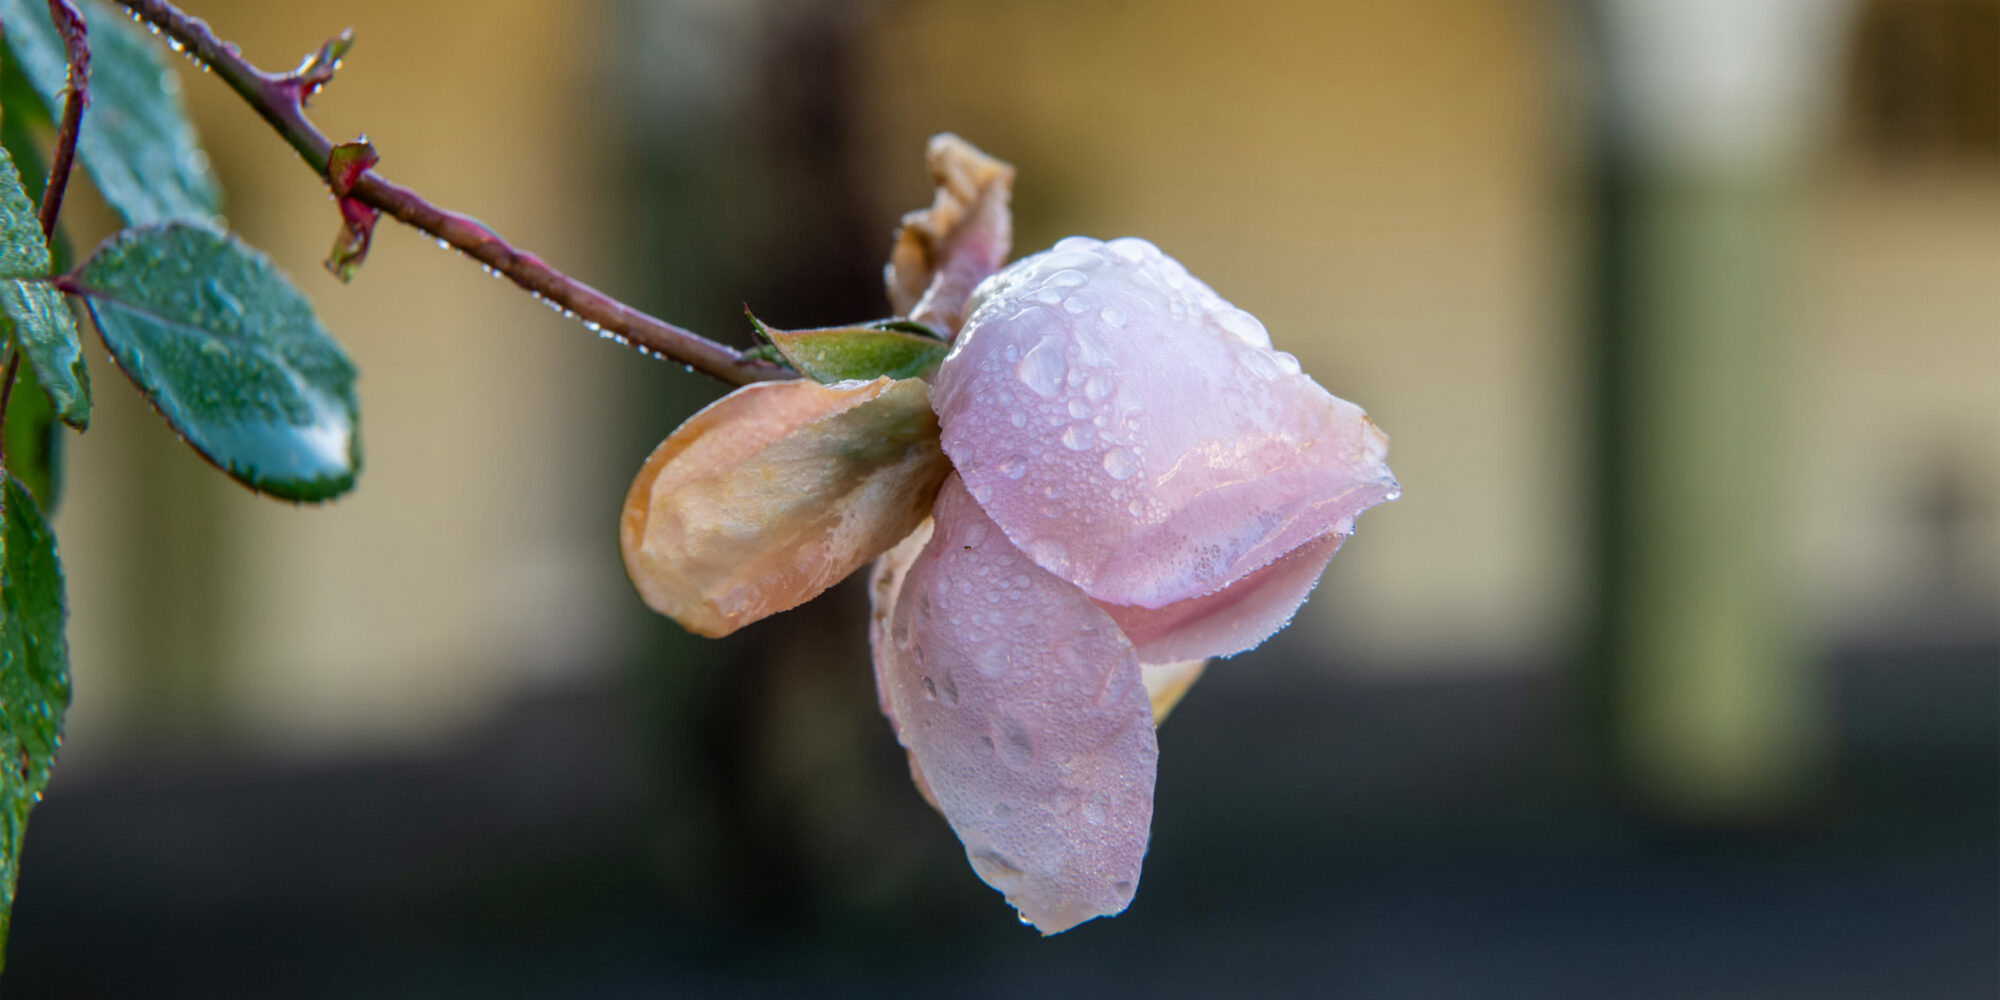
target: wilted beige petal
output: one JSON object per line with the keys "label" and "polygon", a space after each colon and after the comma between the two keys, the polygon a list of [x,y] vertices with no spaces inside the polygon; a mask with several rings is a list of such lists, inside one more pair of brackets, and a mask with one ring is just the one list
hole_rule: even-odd
{"label": "wilted beige petal", "polygon": [[755,384],[738,389],[691,417],[655,450],[637,474],[621,515],[620,542],[628,574],[646,604],[698,634],[714,638],[810,599],[909,534],[926,516],[949,467],[939,448],[938,429],[922,380],[885,378],[827,386],[804,380]]}
{"label": "wilted beige petal", "polygon": [[957,136],[947,133],[932,137],[927,152],[927,164],[938,189],[931,207],[904,215],[884,273],[889,297],[896,313],[933,326],[949,337],[962,325],[965,304],[975,286],[1003,264],[1012,242],[1009,204],[1014,167],[988,155]]}
{"label": "wilted beige petal", "polygon": [[1151,702],[1155,727],[1161,725],[1178,702],[1201,675],[1208,661],[1203,659],[1141,665],[1142,679]]}

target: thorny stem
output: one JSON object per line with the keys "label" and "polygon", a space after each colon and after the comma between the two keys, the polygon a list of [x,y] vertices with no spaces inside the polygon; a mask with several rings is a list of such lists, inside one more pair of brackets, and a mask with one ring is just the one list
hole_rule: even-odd
{"label": "thorny stem", "polygon": [[89,102],[88,85],[90,54],[85,24],[81,14],[69,0],[47,0],[50,13],[65,46],[68,62],[68,74],[64,95],[64,103],[49,172],[39,207],[39,221],[45,240],[52,238],[73,164],[83,113]]}
{"label": "thorny stem", "polygon": [[[73,164],[83,114],[88,104],[88,85],[90,54],[85,23],[80,11],[68,0],[47,0],[51,18],[64,44],[67,56],[67,72],[62,111],[50,166],[38,208],[38,221],[44,240],[52,240]],[[0,375],[0,430],[4,430],[8,404],[18,376],[21,354],[19,345],[11,343],[7,346],[4,375]],[[4,437],[0,437],[0,469],[6,460]]]}
{"label": "thorny stem", "polygon": [[[348,195],[460,250],[540,298],[596,329],[648,354],[672,360],[736,385],[799,377],[795,372],[707,339],[691,331],[639,311],[549,266],[533,253],[516,249],[476,219],[433,205],[415,192],[389,181],[370,170],[356,178]],[[296,71],[284,74],[265,73],[249,63],[234,44],[218,39],[203,20],[190,16],[165,0],[115,0],[133,14],[173,40],[194,59],[212,69],[277,131],[325,182],[333,143],[305,116],[304,104],[329,80],[352,36],[344,33],[307,58]]]}

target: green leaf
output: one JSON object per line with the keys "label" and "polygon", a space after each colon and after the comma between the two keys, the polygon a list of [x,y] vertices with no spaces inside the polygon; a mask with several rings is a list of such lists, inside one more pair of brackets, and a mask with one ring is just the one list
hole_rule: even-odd
{"label": "green leaf", "polygon": [[321,327],[306,299],[265,256],[233,237],[201,226],[169,223],[123,231],[102,244],[77,272],[73,290],[82,295],[113,359],[171,425],[203,456],[248,487],[292,500],[322,500],[351,488],[361,461],[353,366],[337,342]]}
{"label": "green leaf", "polygon": [[43,239],[34,204],[29,199],[9,155],[0,148],[0,333],[14,339],[63,421],[79,428],[87,426],[90,409],[88,374],[73,316],[61,293],[47,281],[52,264],[49,249]]}
{"label": "green leaf", "polygon": [[20,853],[29,813],[42,797],[62,734],[63,719],[71,694],[64,629],[64,586],[53,533],[28,493],[12,476],[0,483],[0,950],[4,950],[16,885]]}
{"label": "green leaf", "polygon": [[33,378],[20,378],[8,398],[4,431],[5,468],[27,487],[45,512],[53,512],[58,502],[62,483],[63,430],[46,395]]}
{"label": "green leaf", "polygon": [[[22,187],[30,201],[38,204],[47,179],[47,166],[36,142],[37,129],[45,130],[48,124],[39,103],[11,60],[0,64],[0,145],[11,158],[19,174]],[[59,224],[49,244],[52,261],[51,273],[62,274],[68,270],[75,259],[62,228]]]}
{"label": "green leaf", "polygon": [[[95,0],[77,0],[86,20],[92,53],[89,86],[90,101],[78,138],[78,157],[107,202],[130,225],[174,219],[206,222],[220,213],[221,193],[181,103],[179,84],[154,42],[128,17]],[[42,0],[0,0],[0,24],[4,24],[4,42],[52,118],[59,118],[68,57]]]}
{"label": "green leaf", "polygon": [[949,346],[935,337],[909,332],[907,323],[892,321],[855,326],[783,331],[768,327],[753,316],[749,316],[756,329],[794,369],[825,385],[850,380],[871,380],[884,374],[897,379],[925,376],[949,352]]}

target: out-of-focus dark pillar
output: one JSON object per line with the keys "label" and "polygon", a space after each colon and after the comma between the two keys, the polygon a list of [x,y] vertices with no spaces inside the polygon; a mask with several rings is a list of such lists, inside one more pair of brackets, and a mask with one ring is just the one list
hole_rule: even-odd
{"label": "out-of-focus dark pillar", "polygon": [[1810,658],[1790,630],[1784,567],[1786,378],[1785,297],[1793,183],[1816,122],[1836,91],[1835,58],[1848,10],[1841,0],[1589,0],[1591,64],[1600,111],[1593,153],[1591,363],[1597,507],[1594,639],[1586,667],[1596,759],[1619,796],[1646,812],[1701,824],[1755,822],[1782,814],[1811,790],[1819,756],[1821,699]]}

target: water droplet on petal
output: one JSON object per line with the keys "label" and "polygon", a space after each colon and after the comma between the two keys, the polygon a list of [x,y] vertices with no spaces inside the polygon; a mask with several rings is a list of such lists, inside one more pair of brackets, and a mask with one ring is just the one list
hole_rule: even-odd
{"label": "water droplet on petal", "polygon": [[1239,360],[1248,371],[1259,379],[1269,381],[1278,378],[1282,373],[1276,361],[1271,357],[1270,353],[1259,349],[1254,348],[1243,351],[1239,356]]}
{"label": "water droplet on petal", "polygon": [[960,535],[959,544],[965,548],[976,548],[984,542],[988,534],[988,529],[985,523],[977,520],[967,521]]}
{"label": "water droplet on petal", "polygon": [[1092,795],[1083,805],[1082,810],[1084,819],[1092,825],[1102,825],[1109,819],[1110,801],[1108,793],[1100,790]]}
{"label": "water droplet on petal", "polygon": [[1025,457],[1018,455],[1014,455],[1002,461],[998,467],[1000,472],[1008,478],[1014,480],[1020,480],[1025,474],[1028,463]]}
{"label": "water droplet on petal", "polygon": [[972,656],[973,665],[981,675],[991,678],[997,678],[1007,673],[1011,669],[1012,664],[1009,647],[1002,641],[995,640],[984,644],[974,649]]}
{"label": "water droplet on petal", "polygon": [[1100,317],[1106,325],[1115,329],[1124,327],[1127,322],[1126,313],[1114,307],[1106,307],[1100,312]]}
{"label": "water droplet on petal", "polygon": [[1268,333],[1262,323],[1246,311],[1234,308],[1226,308],[1211,314],[1211,321],[1218,329],[1243,343],[1258,346],[1267,346],[1270,342]]}
{"label": "water droplet on petal", "polygon": [[1092,376],[1085,385],[1085,393],[1088,399],[1094,403],[1103,401],[1112,391],[1114,387],[1111,379],[1101,374]]}
{"label": "water droplet on petal", "polygon": [[1038,395],[1046,399],[1054,397],[1059,389],[1066,370],[1061,348],[1053,338],[1044,338],[1026,353],[1016,367],[1016,374],[1019,380]]}
{"label": "water droplet on petal", "polygon": [[1087,424],[1078,423],[1070,425],[1061,436],[1061,443],[1067,448],[1073,451],[1081,451],[1092,447],[1095,443],[1095,433]]}
{"label": "water droplet on petal", "polygon": [[1115,480],[1125,480],[1132,476],[1136,468],[1136,460],[1129,450],[1114,447],[1105,453],[1102,460],[1103,467],[1108,475]]}
{"label": "water droplet on petal", "polygon": [[1159,252],[1155,246],[1144,239],[1133,237],[1127,237],[1114,240],[1108,245],[1110,250],[1119,257],[1128,262],[1137,263]]}
{"label": "water droplet on petal", "polygon": [[1017,721],[1003,718],[995,721],[993,737],[996,749],[1006,765],[1017,770],[1024,769],[1032,762],[1034,752],[1031,738],[1025,728]]}

